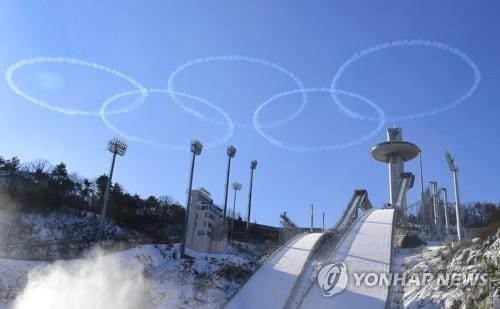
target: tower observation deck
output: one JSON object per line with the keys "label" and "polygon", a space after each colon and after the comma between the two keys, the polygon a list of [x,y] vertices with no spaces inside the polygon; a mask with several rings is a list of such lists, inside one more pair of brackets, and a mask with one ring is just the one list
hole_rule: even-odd
{"label": "tower observation deck", "polygon": [[377,144],[371,150],[371,154],[375,160],[388,164],[389,168],[389,188],[390,202],[393,207],[402,207],[406,206],[406,201],[405,188],[401,188],[405,182],[403,181],[406,174],[404,172],[404,162],[414,159],[420,152],[419,147],[411,142],[403,141],[402,130],[401,128],[389,128],[387,131],[387,137],[388,141]]}

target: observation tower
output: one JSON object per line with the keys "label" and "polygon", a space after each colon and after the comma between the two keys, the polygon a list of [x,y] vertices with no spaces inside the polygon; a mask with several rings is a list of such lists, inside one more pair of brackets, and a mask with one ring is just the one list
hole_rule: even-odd
{"label": "observation tower", "polygon": [[[377,144],[371,149],[371,153],[374,159],[384,163],[388,163],[389,169],[389,186],[390,202],[391,206],[405,210],[406,204],[406,191],[413,186],[414,178],[413,174],[404,172],[404,162],[414,159],[420,152],[419,147],[411,142],[403,141],[402,132],[402,128],[389,128],[387,131],[387,135],[388,141]],[[406,210],[402,212],[406,215]]]}

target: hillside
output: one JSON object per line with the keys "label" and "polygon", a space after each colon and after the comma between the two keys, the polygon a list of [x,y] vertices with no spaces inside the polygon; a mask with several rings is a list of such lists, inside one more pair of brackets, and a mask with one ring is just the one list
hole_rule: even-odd
{"label": "hillside", "polygon": [[[97,250],[84,259],[80,259],[50,263],[0,259],[0,308],[77,308],[98,308],[191,308],[195,307],[218,308],[233,294],[255,268],[259,257],[247,252],[259,252],[259,248],[237,243],[229,246],[224,254],[193,254],[194,258],[185,260],[179,259],[179,245],[145,245],[114,253],[107,253]],[[58,297],[46,297],[56,293]]]}
{"label": "hillside", "polygon": [[399,290],[393,291],[391,307],[396,308],[451,308],[455,309],[462,308],[476,308],[481,309],[500,308],[500,231],[482,242],[477,239],[473,242],[466,242],[458,248],[452,248],[448,246],[427,246],[411,249],[398,249],[395,256],[394,263],[395,271],[404,272],[409,276],[425,272],[438,273],[466,273],[470,274],[479,273],[488,273],[489,283],[485,286],[471,286],[439,285],[436,278],[424,286],[411,285],[397,288]]}

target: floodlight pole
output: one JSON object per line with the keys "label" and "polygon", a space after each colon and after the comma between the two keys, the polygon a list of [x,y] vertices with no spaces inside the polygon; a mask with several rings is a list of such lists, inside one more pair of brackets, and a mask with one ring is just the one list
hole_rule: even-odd
{"label": "floodlight pole", "polygon": [[446,188],[442,188],[438,191],[443,192],[444,196],[443,206],[444,210],[445,222],[445,231],[446,237],[447,239],[449,234],[449,230],[448,211],[448,201],[447,190]]}
{"label": "floodlight pole", "polygon": [[241,190],[242,186],[240,183],[235,182],[235,183],[232,184],[232,188],[234,189],[234,193],[233,208],[231,224],[231,230],[234,231],[235,210],[236,201],[237,191]]}
{"label": "floodlight pole", "polygon": [[310,205],[311,211],[311,223],[310,230],[311,234],[313,232],[314,216],[314,205],[312,204]]}
{"label": "floodlight pole", "polygon": [[193,178],[194,173],[195,161],[196,156],[201,154],[203,146],[202,143],[197,140],[193,140],[191,143],[191,147],[190,151],[192,152],[192,157],[190,171],[189,176],[187,193],[186,212],[184,218],[184,227],[183,240],[181,246],[181,257],[184,258],[186,257],[185,251],[187,238],[189,219],[191,199],[191,195]]}
{"label": "floodlight pole", "polygon": [[322,230],[324,233],[325,229],[325,212],[322,212]]}
{"label": "floodlight pole", "polygon": [[103,205],[101,212],[100,220],[99,224],[98,241],[102,241],[104,230],[105,221],[105,217],[107,212],[109,198],[110,190],[114,168],[115,161],[116,157],[116,153],[112,153],[112,161],[110,169],[109,178],[108,176],[107,182]]}
{"label": "floodlight pole", "polygon": [[108,149],[112,154],[112,160],[109,175],[107,182],[105,194],[103,202],[103,206],[101,212],[97,240],[102,241],[104,234],[104,230],[106,215],[109,201],[110,189],[111,191],[112,180],[116,158],[117,155],[123,156],[127,150],[127,146],[126,142],[117,138],[115,138],[110,141],[108,145]]}
{"label": "floodlight pole", "polygon": [[460,208],[461,210],[460,203],[459,191],[458,178],[458,168],[456,168],[453,172],[454,183],[455,199],[456,217],[457,231],[457,235],[459,242],[462,238],[462,234],[461,229],[462,228],[461,215]]}
{"label": "floodlight pole", "polygon": [[424,204],[424,188],[423,169],[422,156],[422,152],[420,149],[419,156],[419,161],[420,175],[421,195],[421,202],[422,212],[421,210],[422,216],[422,223],[425,224],[426,224],[427,217],[426,212],[426,208]]}
{"label": "floodlight pole", "polygon": [[441,241],[442,237],[441,218],[442,217],[440,217],[438,205],[439,201],[439,197],[438,186],[437,182],[433,181],[430,181],[431,189],[432,200],[434,216],[434,224],[437,236]]}
{"label": "floodlight pole", "polygon": [[455,197],[456,219],[457,231],[458,242],[462,239],[461,232],[461,225],[460,202],[459,192],[458,179],[458,174],[459,168],[455,165],[453,156],[448,152],[446,152],[445,157],[449,166],[450,171],[453,173]]}
{"label": "floodlight pole", "polygon": [[226,176],[225,189],[224,198],[223,217],[224,221],[226,218],[227,209],[227,205],[229,186],[230,171],[231,165],[231,159],[235,156],[236,152],[236,148],[233,146],[229,146],[227,149],[228,160]]}
{"label": "floodlight pole", "polygon": [[246,232],[249,233],[250,227],[251,206],[252,202],[253,179],[254,171],[257,166],[257,162],[256,160],[252,160],[250,166],[250,178],[249,195],[248,202],[247,217]]}

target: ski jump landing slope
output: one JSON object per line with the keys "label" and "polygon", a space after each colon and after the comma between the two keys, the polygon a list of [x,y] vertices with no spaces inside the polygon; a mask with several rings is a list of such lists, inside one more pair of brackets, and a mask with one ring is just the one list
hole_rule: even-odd
{"label": "ski jump landing slope", "polygon": [[[301,304],[301,308],[370,308],[368,309],[384,308],[388,294],[388,290],[387,286],[366,286],[362,284],[359,286],[355,286],[355,282],[352,272],[367,272],[386,273],[390,271],[391,251],[391,243],[394,209],[379,209],[373,211],[360,219],[348,230],[343,238],[328,259],[327,263],[345,262],[347,269],[349,281],[346,289],[338,294],[328,298],[323,296],[320,288],[316,281],[304,298]],[[253,297],[261,297],[259,294]]]}
{"label": "ski jump landing slope", "polygon": [[231,300],[226,306],[226,308],[234,309],[257,308],[255,309],[276,308],[283,308],[286,303],[290,293],[308,258],[311,251],[314,247],[322,233],[312,233],[308,234],[302,234],[297,237],[292,239],[272,255],[257,271],[246,283],[242,288]]}

